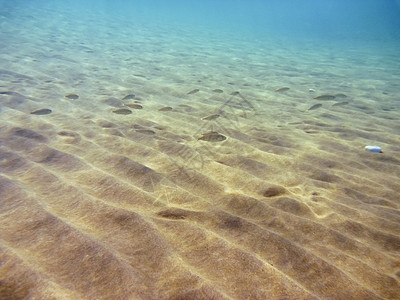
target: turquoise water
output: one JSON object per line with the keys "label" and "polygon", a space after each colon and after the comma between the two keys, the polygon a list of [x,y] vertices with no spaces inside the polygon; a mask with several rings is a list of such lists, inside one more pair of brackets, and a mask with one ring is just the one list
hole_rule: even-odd
{"label": "turquoise water", "polygon": [[[343,84],[349,92],[351,84],[355,91],[387,105],[396,100],[399,78],[400,9],[398,2],[386,0],[382,1],[221,1],[215,2],[198,1],[0,1],[1,17],[0,21],[2,46],[0,61],[3,69],[34,77],[42,83],[54,79],[62,81],[65,92],[73,88],[82,93],[98,94],[105,86],[102,80],[107,80],[109,94],[118,89],[136,89],[132,84],[131,76],[147,76],[150,86],[145,93],[154,89],[159,92],[164,88],[190,89],[198,83],[206,87],[228,85],[237,90],[247,86],[248,93],[262,95],[283,85],[290,85],[306,92],[321,86],[321,92],[343,91]],[[12,82],[3,81],[3,90],[21,90],[22,86],[13,86]],[[56,93],[61,90],[53,85],[53,88],[42,88],[43,93]]]}
{"label": "turquoise water", "polygon": [[[399,39],[400,15],[399,3],[394,0],[355,0],[351,1],[341,0],[334,0],[320,1],[316,0],[284,1],[273,0],[269,1],[241,1],[237,0],[227,1],[125,1],[119,0],[113,1],[7,1],[2,0],[0,4],[2,17],[16,19],[36,10],[49,9],[60,13],[58,17],[62,18],[63,14],[72,13],[76,19],[82,20],[89,26],[95,20],[85,19],[89,15],[93,18],[110,18],[110,25],[124,27],[124,21],[131,22],[137,26],[155,24],[173,25],[183,28],[190,28],[195,31],[206,29],[213,31],[220,31],[240,35],[247,35],[257,39],[269,36],[279,37],[316,38],[324,38],[339,41],[343,39],[378,40],[386,39],[395,41]],[[43,13],[41,17],[43,22],[50,21],[52,15]]]}
{"label": "turquoise water", "polygon": [[[242,65],[234,63],[246,73],[253,71],[249,69],[251,64],[267,64],[277,58],[279,64],[284,64],[291,59],[308,59],[307,64],[314,60],[316,64],[330,59],[334,67],[351,69],[350,65],[363,68],[369,67],[360,61],[371,61],[371,72],[378,71],[372,77],[377,80],[381,79],[380,71],[398,76],[398,52],[400,40],[400,6],[398,2],[386,0],[350,1],[221,1],[26,1],[4,1],[0,1],[2,53],[6,56],[16,51],[28,51],[25,55],[35,59],[35,51],[51,49],[53,54],[81,57],[89,64],[96,64],[101,55],[102,61],[131,59],[127,47],[145,68],[159,60],[145,56],[151,52],[163,62],[158,65],[172,66],[175,74],[189,71],[184,69],[190,64],[201,65],[201,58],[206,64],[220,63],[226,66],[239,57],[249,63]],[[3,68],[9,64],[19,64],[14,60],[2,60]],[[353,71],[352,76],[363,77],[366,71]],[[279,49],[290,51],[278,57],[274,57]],[[159,75],[168,80],[169,76],[167,72]],[[46,62],[42,61],[39,68],[46,68]],[[127,51],[118,57],[118,50]],[[86,53],[78,47],[88,47]],[[173,62],[172,55],[181,63]],[[88,57],[89,50],[96,54]],[[115,67],[122,67],[115,61]],[[219,73],[216,68],[213,73]]]}
{"label": "turquoise water", "polygon": [[[50,295],[60,299],[394,299],[400,298],[400,184],[400,0],[323,0],[107,1],[0,1],[0,299],[47,299]],[[380,146],[384,153],[364,151],[366,146]]]}

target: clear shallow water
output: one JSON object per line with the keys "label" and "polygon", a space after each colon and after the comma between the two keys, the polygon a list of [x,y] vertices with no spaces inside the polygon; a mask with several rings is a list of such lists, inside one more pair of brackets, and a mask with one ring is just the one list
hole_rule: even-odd
{"label": "clear shallow water", "polygon": [[[400,297],[399,164],[400,103],[399,6],[396,1],[267,1],[138,1],[46,1],[0,1],[0,245],[0,277],[6,284],[0,295],[45,298],[50,295],[60,299],[130,299],[313,299],[318,298],[375,299]],[[364,146],[377,144],[383,148],[384,154],[364,152]]]}

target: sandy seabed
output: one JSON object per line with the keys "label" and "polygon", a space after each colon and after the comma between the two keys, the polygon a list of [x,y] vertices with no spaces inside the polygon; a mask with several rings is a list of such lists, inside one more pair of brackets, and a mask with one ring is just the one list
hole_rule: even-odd
{"label": "sandy seabed", "polygon": [[[110,26],[105,17],[90,25],[49,10],[45,16],[55,16],[43,22],[41,11],[29,11],[31,17],[1,18],[0,92],[0,299],[400,299],[400,60],[394,47],[341,46],[328,41],[291,44],[286,40],[253,41],[230,38],[216,33],[199,35],[184,29],[175,32],[161,26],[148,29],[128,22],[124,28]],[[364,152],[365,145],[381,145],[383,153]]]}

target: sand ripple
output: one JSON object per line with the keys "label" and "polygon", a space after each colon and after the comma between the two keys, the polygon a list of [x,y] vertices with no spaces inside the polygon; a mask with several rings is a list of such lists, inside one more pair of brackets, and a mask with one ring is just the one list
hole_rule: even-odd
{"label": "sand ripple", "polygon": [[[55,109],[52,115],[35,116],[22,112],[16,117],[1,122],[0,177],[1,216],[0,220],[2,295],[13,295],[17,298],[54,296],[64,298],[109,299],[117,297],[124,299],[318,299],[394,299],[399,298],[400,251],[399,174],[399,164],[394,156],[371,155],[363,152],[355,156],[346,150],[351,144],[318,138],[319,148],[310,153],[302,142],[310,136],[304,133],[302,140],[288,132],[270,134],[258,126],[242,131],[224,126],[227,140],[211,143],[196,139],[195,124],[185,123],[194,133],[192,137],[164,117],[165,112],[154,109],[152,114],[159,116],[160,124],[135,117],[137,127],[155,131],[151,136],[136,132],[126,121],[106,110],[101,117],[94,115],[89,123],[70,114],[62,114]],[[183,123],[191,115],[175,112]],[[369,174],[374,167],[379,167],[382,176]],[[330,131],[330,127],[315,125],[314,129]],[[292,125],[300,129],[308,125],[303,122]],[[247,127],[255,123],[242,119]],[[95,120],[109,117],[109,122]]]}

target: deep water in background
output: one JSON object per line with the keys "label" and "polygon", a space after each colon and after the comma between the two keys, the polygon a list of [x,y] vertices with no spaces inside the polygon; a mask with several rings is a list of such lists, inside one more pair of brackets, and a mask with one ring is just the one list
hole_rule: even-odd
{"label": "deep water in background", "polygon": [[228,0],[212,1],[178,0],[167,1],[161,0],[144,0],[126,1],[122,0],[76,1],[12,1],[0,0],[1,15],[11,15],[17,18],[21,11],[42,7],[46,7],[73,12],[76,18],[83,19],[88,12],[96,13],[100,19],[105,15],[113,19],[113,24],[123,21],[127,21],[139,24],[172,24],[179,27],[193,27],[193,31],[202,30],[219,31],[259,38],[267,37],[311,38],[369,40],[400,39],[400,5],[398,0],[328,0],[324,1],[316,0],[272,0],[266,1],[246,0]]}

